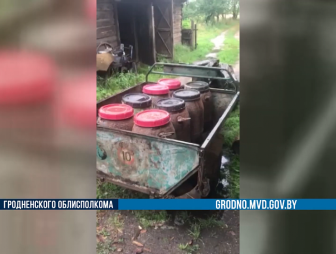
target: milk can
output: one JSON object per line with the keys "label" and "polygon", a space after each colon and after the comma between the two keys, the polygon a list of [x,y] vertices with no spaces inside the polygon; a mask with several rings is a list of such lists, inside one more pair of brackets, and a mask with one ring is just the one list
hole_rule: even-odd
{"label": "milk can", "polygon": [[156,106],[157,101],[164,98],[169,98],[169,89],[167,86],[158,84],[148,84],[150,85],[145,85],[143,88],[143,93],[144,93],[151,96],[152,100],[152,107],[155,108]]}
{"label": "milk can", "polygon": [[188,90],[179,90],[174,92],[173,95],[174,98],[179,98],[184,100],[187,109],[191,119],[191,141],[194,142],[199,142],[201,138],[203,130],[204,130],[204,109],[202,101],[201,102],[200,92],[196,90],[192,89]]}
{"label": "milk can", "polygon": [[161,138],[165,138],[174,139],[176,138],[175,130],[173,124],[171,123],[171,119],[170,114],[166,111],[158,109],[152,109],[150,110],[146,110],[139,113],[134,116],[134,121],[133,132],[140,134],[157,137]]}
{"label": "milk can", "polygon": [[152,100],[150,96],[142,93],[129,93],[131,94],[127,94],[122,97],[122,103],[131,106],[134,110],[134,114],[136,114],[144,110],[150,109],[152,106]]}
{"label": "milk can", "polygon": [[212,123],[212,104],[210,88],[208,83],[201,81],[192,81],[194,82],[190,82],[185,85],[185,89],[193,89],[198,90],[201,94],[201,99],[203,103],[204,109],[204,121],[205,129],[211,127]]}
{"label": "milk can", "polygon": [[169,88],[169,97],[172,97],[173,92],[178,90],[182,88],[181,86],[181,82],[177,79],[169,79],[165,78],[167,79],[161,79],[157,82],[160,84],[165,85]]}
{"label": "milk can", "polygon": [[165,110],[170,113],[171,119],[171,121],[175,129],[177,139],[182,141],[189,142],[190,142],[190,121],[191,119],[187,110],[185,106],[185,104],[184,100],[176,98],[169,98],[167,99],[163,99],[158,101],[156,106],[160,109]]}
{"label": "milk can", "polygon": [[97,126],[113,129],[119,129],[123,130],[132,131],[133,125],[133,109],[131,106],[124,104],[110,104],[104,106],[99,109],[99,116],[97,122]]}

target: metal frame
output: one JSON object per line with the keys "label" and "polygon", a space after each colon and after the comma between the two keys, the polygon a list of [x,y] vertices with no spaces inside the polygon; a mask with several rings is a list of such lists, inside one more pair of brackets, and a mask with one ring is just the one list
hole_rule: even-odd
{"label": "metal frame", "polygon": [[[146,75],[146,82],[148,82],[148,77],[150,74],[154,74],[185,77],[198,78],[220,80],[227,81],[231,81],[235,88],[234,91],[229,89],[216,89],[218,90],[232,94],[236,94],[238,92],[238,88],[237,81],[228,70],[222,67],[212,67],[192,65],[182,64],[174,64],[170,63],[156,62],[151,67]],[[224,71],[229,77],[230,78],[222,77],[215,77],[210,75],[209,71]],[[163,71],[164,72],[156,71],[153,69],[156,67],[160,67],[167,68],[169,67],[171,71],[167,72]],[[189,74],[193,72],[194,71],[192,70],[202,70],[200,71],[206,70],[208,75],[198,75],[197,73],[193,74]],[[179,73],[179,71],[184,71],[182,70],[187,71],[184,73]],[[178,73],[174,72],[176,69]]]}
{"label": "metal frame", "polygon": [[[144,137],[156,140],[162,142],[173,144],[177,143],[184,146],[198,150],[199,156],[199,165],[195,168],[178,184],[169,190],[162,197],[169,195],[186,181],[192,175],[198,172],[198,187],[202,193],[203,187],[203,176],[204,152],[210,142],[221,126],[225,121],[239,99],[240,93],[238,90],[237,82],[235,78],[233,77],[229,71],[223,68],[213,67],[208,67],[191,65],[179,64],[155,63],[151,67],[146,75],[146,82],[148,82],[148,76],[151,74],[155,74],[175,76],[179,76],[186,77],[185,73],[179,73],[161,72],[153,71],[154,67],[161,66],[171,67],[175,67],[181,69],[185,69],[185,68],[190,70],[195,69],[224,71],[226,71],[230,78],[198,75],[191,75],[188,77],[199,78],[207,78],[211,79],[218,80],[232,81],[235,87],[235,91],[225,89],[211,88],[212,91],[230,94],[234,94],[232,100],[215,125],[203,143],[204,144],[198,145],[198,144],[169,139],[160,139],[156,137],[151,137],[127,131],[121,130],[113,130],[100,127],[97,127],[97,130],[127,134],[133,136]],[[145,189],[126,185],[119,182],[109,180],[114,183],[114,184],[129,188],[154,196],[153,190],[148,190],[153,193],[149,193]],[[99,104],[115,96],[115,95],[110,97],[97,103]],[[143,83],[136,85],[139,86],[143,85]],[[131,88],[124,90],[126,91],[133,88]]]}

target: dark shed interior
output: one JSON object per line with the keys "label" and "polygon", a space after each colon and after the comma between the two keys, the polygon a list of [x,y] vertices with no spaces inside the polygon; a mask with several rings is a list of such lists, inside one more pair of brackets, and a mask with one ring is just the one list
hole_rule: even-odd
{"label": "dark shed interior", "polygon": [[169,58],[173,58],[173,46],[181,42],[182,14],[182,3],[186,0],[97,0],[97,45],[101,42],[109,42],[116,50],[122,42],[126,47],[132,44],[133,48],[133,59],[137,61],[150,65],[154,63],[159,56],[164,56]]}
{"label": "dark shed interior", "polygon": [[129,3],[119,2],[117,5],[118,18],[120,34],[120,41],[126,45],[124,46],[132,45],[134,49],[133,50],[133,58],[139,61],[144,63],[151,64],[154,62],[153,47],[153,38],[151,34],[151,30],[152,26],[151,24],[150,15],[151,8],[150,4],[132,3],[134,4]]}

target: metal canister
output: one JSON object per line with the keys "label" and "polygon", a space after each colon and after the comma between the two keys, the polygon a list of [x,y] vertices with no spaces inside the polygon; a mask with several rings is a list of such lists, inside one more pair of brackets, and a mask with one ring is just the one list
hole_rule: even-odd
{"label": "metal canister", "polygon": [[131,106],[134,110],[134,114],[136,114],[144,110],[150,109],[152,106],[152,100],[150,96],[142,93],[129,93],[131,94],[127,94],[122,97],[122,103]]}
{"label": "metal canister", "polygon": [[190,121],[191,119],[187,110],[185,106],[185,104],[184,100],[177,98],[170,98],[166,99],[158,100],[157,104],[157,108],[165,110],[170,113],[171,119],[171,121],[175,129],[177,139],[182,141],[189,142],[190,142]]}
{"label": "metal canister", "polygon": [[203,104],[201,100],[200,93],[199,91],[192,89],[188,89],[190,90],[179,90],[174,92],[173,95],[174,98],[179,98],[184,100],[187,109],[191,119],[191,141],[194,142],[199,142],[201,139],[202,133],[204,129],[204,108]]}
{"label": "metal canister", "polygon": [[159,99],[169,98],[169,89],[167,86],[159,84],[148,84],[143,87],[143,93],[144,93],[151,96],[152,100],[152,107],[155,108],[156,106],[157,101],[161,100]]}
{"label": "metal canister", "polygon": [[190,82],[185,85],[185,89],[193,89],[198,90],[201,94],[201,99],[203,103],[204,109],[204,125],[206,130],[212,126],[212,105],[210,88],[208,83],[201,81],[192,81],[194,82]]}
{"label": "metal canister", "polygon": [[139,113],[134,116],[134,121],[133,132],[135,133],[162,138],[176,139],[175,129],[172,123],[171,124],[171,119],[170,114],[166,111],[158,109],[153,109],[149,110],[146,110]]}
{"label": "metal canister", "polygon": [[169,97],[172,97],[173,92],[178,91],[176,90],[182,89],[181,85],[181,81],[180,81],[177,79],[170,79],[164,78],[166,79],[161,79],[157,82],[160,84],[167,86],[169,89]]}
{"label": "metal canister", "polygon": [[99,110],[99,116],[97,122],[98,126],[108,128],[115,129],[119,129],[123,130],[132,131],[133,125],[133,114],[134,112],[132,107],[128,105],[124,104],[111,104],[103,106]]}

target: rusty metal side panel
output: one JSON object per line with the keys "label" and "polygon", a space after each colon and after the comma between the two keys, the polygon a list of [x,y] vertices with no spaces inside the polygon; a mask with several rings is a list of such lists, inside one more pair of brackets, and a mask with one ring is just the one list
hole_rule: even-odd
{"label": "rusty metal side panel", "polygon": [[199,154],[197,146],[192,146],[178,142],[170,142],[166,140],[127,132],[116,131],[103,129],[103,130],[97,129],[97,170],[106,175],[116,183],[129,188],[138,190],[149,193],[154,193],[160,196],[164,195],[175,186],[185,180],[188,176],[199,164]]}
{"label": "rusty metal side panel", "polygon": [[230,94],[218,92],[213,91],[216,89],[211,89],[211,93],[212,97],[211,97],[213,105],[213,116],[214,122],[217,122],[224,112],[231,102],[233,98],[236,95],[232,94]]}

